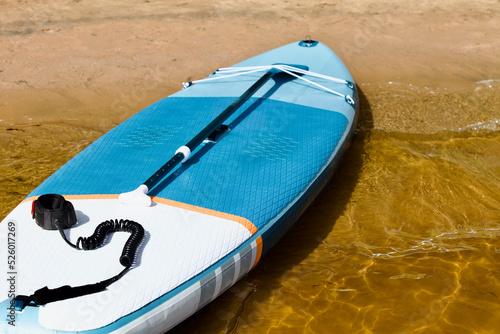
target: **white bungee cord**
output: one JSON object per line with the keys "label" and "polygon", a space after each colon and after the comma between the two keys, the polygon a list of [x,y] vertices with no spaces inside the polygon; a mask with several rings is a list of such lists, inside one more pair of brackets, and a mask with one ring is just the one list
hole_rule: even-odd
{"label": "white bungee cord", "polygon": [[[278,70],[288,74],[326,91],[334,95],[344,98],[347,103],[351,105],[355,104],[354,100],[350,95],[346,95],[326,87],[301,76],[305,75],[331,81],[337,83],[346,84],[349,88],[353,89],[354,85],[352,82],[345,80],[321,74],[289,65],[279,64],[274,65],[241,67],[233,67],[221,68],[215,71],[213,74],[224,74],[219,76],[212,76],[202,79],[183,83],[183,88],[187,88],[197,83],[212,81],[232,77],[249,74],[262,71],[268,71],[272,69]],[[297,73],[301,74],[301,75],[295,74]]]}

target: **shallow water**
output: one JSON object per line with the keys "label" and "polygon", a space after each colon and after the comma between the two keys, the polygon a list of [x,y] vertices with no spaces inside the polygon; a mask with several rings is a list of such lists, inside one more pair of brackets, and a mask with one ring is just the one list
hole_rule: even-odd
{"label": "shallow water", "polygon": [[500,327],[500,136],[498,87],[485,92],[481,83],[471,89],[450,91],[392,83],[372,89],[362,86],[362,118],[358,127],[358,136],[335,176],[290,233],[265,257],[257,268],[220,298],[177,328],[174,332],[225,333],[397,333],[414,332],[437,333],[496,333]]}
{"label": "shallow water", "polygon": [[[369,332],[390,333],[418,332],[431,333],[496,333],[500,327],[500,123],[500,91],[497,82],[476,83],[462,90],[452,90],[399,83],[361,84],[362,117],[358,129],[358,136],[334,177],[290,233],[269,253],[253,271],[222,296],[175,329],[174,333],[361,333]],[[2,218],[39,183],[79,151],[108,130],[118,119],[98,126],[90,119],[87,125],[83,114],[79,122],[67,121],[0,125],[1,152],[0,194]]]}

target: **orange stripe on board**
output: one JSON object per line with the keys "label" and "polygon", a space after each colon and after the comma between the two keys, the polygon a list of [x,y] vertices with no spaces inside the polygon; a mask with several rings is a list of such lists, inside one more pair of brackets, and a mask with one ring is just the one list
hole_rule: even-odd
{"label": "orange stripe on board", "polygon": [[38,196],[32,196],[34,197],[30,197],[25,199],[21,202],[21,204],[26,202],[30,202],[38,198]]}
{"label": "orange stripe on board", "polygon": [[158,197],[152,197],[152,201],[161,204],[163,204],[183,209],[216,217],[236,222],[242,225],[253,235],[257,231],[257,227],[251,222],[247,219],[242,217],[218,211],[196,206],[184,203],[162,198]]}
{"label": "orange stripe on board", "polygon": [[64,195],[65,199],[72,200],[76,200],[95,199],[118,199],[119,195],[117,194],[96,194],[94,195]]}
{"label": "orange stripe on board", "polygon": [[262,236],[260,236],[256,239],[257,251],[255,262],[252,268],[253,270],[258,263],[259,262],[262,255],[263,245]]}
{"label": "orange stripe on board", "polygon": [[[96,199],[118,199],[119,194],[96,194],[92,195],[63,195],[63,197],[67,200],[75,200]],[[31,201],[35,200],[40,196],[33,196],[31,197],[26,199],[22,201],[22,203]]]}
{"label": "orange stripe on board", "polygon": [[[233,221],[238,223],[242,225],[253,235],[257,231],[257,227],[251,222],[247,219],[242,217],[226,213],[204,208],[184,203],[162,198],[158,197],[152,197],[152,201],[157,203],[179,208],[220,218]],[[68,200],[77,200],[100,199],[118,199],[119,195],[117,194],[94,194],[92,195],[63,195],[64,198]],[[38,198],[40,196],[34,196],[24,200],[23,203],[32,201]]]}

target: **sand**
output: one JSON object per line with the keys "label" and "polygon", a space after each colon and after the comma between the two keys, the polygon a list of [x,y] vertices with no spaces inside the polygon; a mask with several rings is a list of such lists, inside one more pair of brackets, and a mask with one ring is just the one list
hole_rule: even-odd
{"label": "sand", "polygon": [[[403,85],[407,94],[408,84],[421,88],[446,90],[446,94],[460,94],[464,89],[470,92],[477,88],[477,82],[500,79],[500,42],[498,35],[500,24],[500,3],[496,0],[465,1],[459,0],[431,1],[411,1],[406,4],[396,0],[330,1],[311,0],[197,1],[191,0],[147,1],[24,1],[2,0],[0,4],[0,126],[60,121],[110,128],[151,103],[180,89],[182,81],[204,77],[219,67],[230,65],[273,48],[308,37],[320,40],[332,48],[344,61],[368,99],[391,99],[393,93],[389,88],[389,96],[381,97],[389,84]],[[488,110],[485,114],[462,121],[449,117],[435,126],[435,121],[427,121],[429,114],[416,115],[420,122],[407,122],[406,131],[431,132],[445,128],[467,126],[469,121],[491,121],[500,114]],[[387,110],[379,110],[376,103],[371,103],[375,128],[391,126],[395,117],[403,117],[395,112],[392,123],[387,121]],[[447,96],[448,101],[438,98],[433,103],[449,104],[457,100],[456,96]]]}

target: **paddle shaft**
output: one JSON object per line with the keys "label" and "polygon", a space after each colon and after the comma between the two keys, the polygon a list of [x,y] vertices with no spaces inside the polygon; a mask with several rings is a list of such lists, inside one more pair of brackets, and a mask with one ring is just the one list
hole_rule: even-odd
{"label": "paddle shaft", "polygon": [[[197,147],[211,134],[244,103],[251,96],[275,74],[275,71],[272,69],[267,72],[218,116],[199,133],[185,145],[192,151]],[[178,152],[143,184],[150,190],[170,172],[180,162],[185,158],[184,153]]]}

